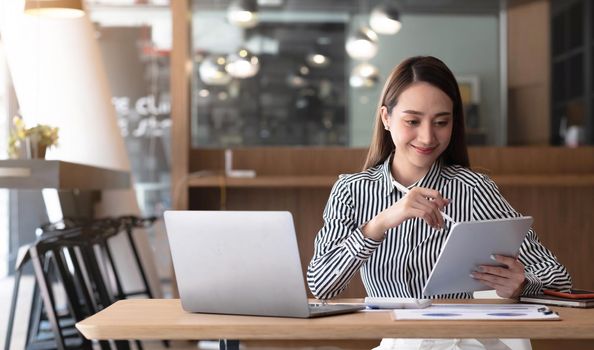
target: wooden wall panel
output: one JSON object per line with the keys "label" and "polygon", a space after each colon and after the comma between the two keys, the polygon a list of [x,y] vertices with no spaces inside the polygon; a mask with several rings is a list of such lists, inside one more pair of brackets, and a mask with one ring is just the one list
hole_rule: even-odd
{"label": "wooden wall panel", "polygon": [[594,262],[593,254],[594,250],[594,222],[592,215],[594,211],[594,186],[587,187],[555,188],[539,188],[503,187],[501,190],[508,202],[517,210],[523,214],[533,216],[535,220],[533,227],[541,240],[556,255],[560,262],[564,264],[572,275],[574,286],[584,289],[594,289],[594,275],[591,271],[591,267]]}
{"label": "wooden wall panel", "polygon": [[508,5],[507,17],[508,29],[507,41],[508,45],[508,124],[508,145],[544,145],[549,144],[550,132],[550,41],[550,4],[549,0],[509,0]]}
{"label": "wooden wall panel", "polygon": [[[284,147],[256,147],[233,149],[233,169],[255,169],[258,175],[296,176],[325,175],[335,175],[360,171],[362,167],[367,151],[363,148],[348,148]],[[557,147],[518,147],[469,147],[469,154],[472,167],[481,170],[485,170],[492,174],[594,174],[594,147],[571,148]],[[190,152],[189,168],[190,172],[202,170],[222,170],[224,166],[224,150],[218,149],[195,149]]]}
{"label": "wooden wall panel", "polygon": [[572,174],[594,174],[594,147],[588,147],[573,148],[553,147],[470,147],[469,152],[471,167],[478,170],[487,170],[489,174],[498,175],[508,174],[525,175],[544,175],[549,174],[553,175]]}
{"label": "wooden wall panel", "polygon": [[[367,149],[357,148],[327,147],[322,148],[314,147],[255,147],[251,148],[244,148],[232,149],[233,155],[233,169],[253,169],[260,175],[293,176],[324,175],[337,175],[341,173],[360,171],[366,155]],[[224,170],[224,150],[218,149],[193,149],[190,155],[190,170],[194,171],[207,169],[214,170]]]}
{"label": "wooden wall panel", "polygon": [[[535,217],[534,228],[542,241],[553,251],[572,274],[576,287],[594,289],[594,275],[587,271],[594,261],[592,253],[594,249],[594,219],[594,183],[589,176],[594,175],[594,148],[588,147],[574,149],[547,147],[512,147],[504,148],[487,147],[469,149],[472,165],[494,177],[505,175],[517,175],[517,181],[507,181],[499,187],[512,206],[522,213]],[[294,216],[304,271],[313,253],[314,238],[322,224],[322,213],[329,195],[331,180],[328,186],[305,187],[250,187],[248,183],[238,187],[213,188],[207,187],[192,188],[190,192],[190,209],[264,210],[289,210]],[[327,148],[247,148],[234,150],[235,157],[234,168],[255,169],[260,176],[303,176],[326,175],[334,178],[339,174],[359,171],[366,153],[366,149]],[[223,169],[223,150],[194,150],[191,154],[190,171]],[[341,297],[361,297],[366,294],[358,277]],[[578,185],[554,180],[568,173],[587,178],[586,185]],[[545,175],[544,182],[534,185],[530,184],[531,175]],[[221,194],[225,205],[221,207]]]}

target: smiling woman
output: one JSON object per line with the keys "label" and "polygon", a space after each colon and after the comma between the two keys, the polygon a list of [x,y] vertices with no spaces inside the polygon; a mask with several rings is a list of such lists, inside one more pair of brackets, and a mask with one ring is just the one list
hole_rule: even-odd
{"label": "smiling woman", "polygon": [[[423,293],[423,288],[452,228],[451,222],[444,221],[444,214],[458,222],[521,217],[503,197],[491,179],[470,169],[464,134],[464,117],[459,89],[454,75],[441,60],[430,56],[416,56],[402,61],[390,74],[380,96],[371,144],[363,172],[341,176],[334,186],[323,214],[324,224],[316,237],[314,254],[308,268],[307,279],[313,295],[320,299],[334,298],[342,292],[359,269],[367,295],[373,297],[427,298],[473,298],[471,291],[428,296]],[[531,228],[526,235],[517,257],[497,256],[497,262],[505,266],[482,266],[471,275],[479,283],[495,290],[500,297],[514,298],[524,294],[539,294],[544,287],[551,289],[567,289],[572,286],[568,272],[540,242]],[[390,340],[382,341],[381,350],[414,348],[437,349],[455,346],[459,349],[496,349],[500,340],[440,340],[436,343],[419,339],[396,344]]]}

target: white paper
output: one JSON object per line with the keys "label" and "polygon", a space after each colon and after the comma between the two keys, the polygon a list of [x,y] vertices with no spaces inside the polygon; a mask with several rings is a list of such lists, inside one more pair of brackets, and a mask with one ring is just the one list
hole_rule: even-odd
{"label": "white paper", "polygon": [[547,306],[535,304],[434,304],[424,309],[412,309],[394,310],[392,315],[395,320],[560,320],[559,315],[549,310]]}

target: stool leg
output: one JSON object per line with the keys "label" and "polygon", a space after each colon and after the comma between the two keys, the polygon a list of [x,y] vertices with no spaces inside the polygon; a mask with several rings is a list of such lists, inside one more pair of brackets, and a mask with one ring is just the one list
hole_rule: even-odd
{"label": "stool leg", "polygon": [[[79,292],[82,297],[83,301],[81,306],[84,308],[83,313],[86,315],[91,315],[95,313],[95,309],[89,290],[85,281],[84,275],[75,250],[73,247],[67,247],[65,252],[63,252],[62,259],[70,263],[73,267],[72,276],[74,287]],[[67,255],[65,254],[67,251]]]}
{"label": "stool leg", "polygon": [[151,291],[147,276],[142,263],[139,253],[132,235],[133,231],[131,226],[127,226],[125,230],[136,262],[145,288],[147,293],[148,297],[152,299],[153,295]]}
{"label": "stool leg", "polygon": [[222,350],[239,350],[239,342],[238,340],[234,340],[223,339],[219,340],[219,349]]}
{"label": "stool leg", "polygon": [[[44,320],[44,308],[43,299],[40,294],[40,289],[38,280],[35,277],[34,289],[33,293],[31,310],[29,318],[26,341],[27,347],[37,342],[38,335],[39,337],[41,325]],[[45,276],[50,276],[52,271],[50,261],[50,257],[44,254],[43,258],[39,258],[44,276]],[[50,298],[53,298],[52,288],[48,289]],[[50,277],[46,277],[47,281]],[[48,285],[51,285],[49,281]]]}
{"label": "stool leg", "polygon": [[[96,290],[98,299],[101,306],[100,309],[108,307],[112,301],[109,293],[105,285],[102,274],[98,265],[97,257],[95,253],[92,245],[81,247],[82,256],[85,262],[85,265],[90,276],[89,277],[94,285]],[[114,343],[117,349],[128,350],[131,348],[128,341],[115,340]]]}
{"label": "stool leg", "polygon": [[[55,259],[53,259],[58,271],[58,273],[66,293],[70,314],[74,318],[76,322],[82,321],[86,316],[83,310],[83,306],[80,301],[80,296],[73,281],[73,275],[68,269],[66,260],[61,249],[57,249],[53,251]],[[77,331],[78,337],[82,340],[81,348],[86,349],[92,349],[92,343]]]}
{"label": "stool leg", "polygon": [[41,317],[41,302],[39,296],[39,289],[37,281],[35,279],[31,301],[31,305],[26,336],[26,344],[29,344],[32,340],[34,336],[38,333],[38,328]]}
{"label": "stool leg", "polygon": [[105,253],[114,276],[116,287],[117,292],[116,299],[118,300],[127,298],[125,294],[115,262],[107,241],[105,243],[101,245],[103,250]]}
{"label": "stool leg", "polygon": [[22,274],[22,270],[18,269],[15,273],[13,289],[9,314],[8,324],[6,334],[4,350],[10,350],[10,346],[15,315],[17,303],[20,280]]}
{"label": "stool leg", "polygon": [[85,253],[82,247],[78,246],[79,247],[69,249],[69,255],[77,276],[77,283],[79,283],[87,307],[90,313],[94,314],[100,310],[99,306],[96,301],[93,283],[92,279],[92,275],[89,271],[84,255]]}
{"label": "stool leg", "polygon": [[65,345],[64,341],[55,309],[54,302],[50,288],[49,282],[46,277],[44,269],[40,260],[39,251],[35,245],[30,248],[31,261],[32,262],[39,288],[47,316],[54,334],[56,345],[59,350],[65,350]]}
{"label": "stool leg", "polygon": [[[85,277],[83,270],[83,266],[86,266],[83,255],[84,255],[82,248],[78,247],[81,251],[77,251],[74,247],[67,248],[69,259],[74,269],[74,277],[77,285],[83,297],[85,305],[89,314],[93,314],[97,312],[98,308],[96,303],[92,296],[93,292],[91,289],[91,276]],[[108,340],[100,340],[99,344],[102,350],[112,350]]]}

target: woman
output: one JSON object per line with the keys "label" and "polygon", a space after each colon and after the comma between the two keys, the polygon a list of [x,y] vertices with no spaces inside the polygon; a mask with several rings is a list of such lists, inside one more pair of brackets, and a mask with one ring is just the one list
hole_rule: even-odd
{"label": "woman", "polygon": [[[381,94],[371,143],[363,172],[341,176],[334,186],[324,212],[324,225],[316,237],[314,255],[308,269],[307,280],[312,293],[319,299],[331,299],[343,291],[354,274],[359,270],[368,295],[378,297],[400,297],[423,298],[422,289],[448,235],[452,224],[443,221],[442,211],[458,222],[521,216],[503,198],[494,182],[484,175],[470,171],[464,135],[464,122],[462,104],[458,86],[454,76],[444,63],[433,57],[412,57],[399,64],[391,73]],[[571,279],[565,268],[557,262],[553,254],[539,242],[535,233],[530,229],[517,257],[495,256],[496,261],[507,267],[481,266],[471,276],[495,290],[500,297],[515,298],[522,294],[538,293],[544,288],[567,290],[571,287]],[[440,298],[472,298],[472,292],[433,296]],[[468,340],[466,345],[458,344],[458,348],[485,348]],[[437,348],[438,342],[424,343],[423,348]],[[415,342],[402,342],[389,345],[408,346]],[[399,184],[407,187],[408,191],[398,191]],[[454,340],[443,340],[441,345],[450,344]],[[413,347],[421,346],[422,340],[417,340]]]}

